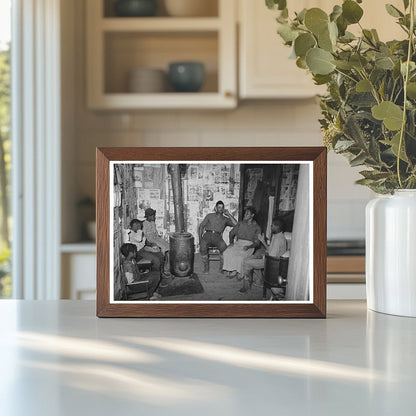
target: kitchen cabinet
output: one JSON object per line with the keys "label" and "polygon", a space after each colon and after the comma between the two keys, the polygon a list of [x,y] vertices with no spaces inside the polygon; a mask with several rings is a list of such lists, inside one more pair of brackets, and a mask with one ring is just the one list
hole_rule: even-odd
{"label": "kitchen cabinet", "polygon": [[[318,87],[313,84],[312,77],[303,70],[297,67],[294,60],[289,58],[292,50],[284,45],[282,40],[277,34],[276,11],[268,10],[263,1],[239,0],[239,94],[241,99],[283,99],[312,97],[323,92],[322,87]],[[321,7],[326,9],[323,4],[329,0],[298,0],[296,4],[296,10],[300,10],[305,7]]]}
{"label": "kitchen cabinet", "polygon": [[[291,49],[283,44],[283,41],[277,33],[277,24],[275,18],[279,12],[268,10],[263,1],[239,0],[239,94],[241,99],[277,99],[306,98],[325,93],[325,87],[314,85],[311,75],[297,67],[294,59],[290,59]],[[367,28],[376,28],[382,41],[386,41],[393,38],[403,38],[403,33],[392,17],[388,15],[383,4],[376,0],[367,0],[360,5],[364,10],[364,14],[361,24]],[[334,4],[342,4],[342,1],[326,0],[299,0],[288,4],[290,12],[299,11],[305,8],[319,7],[329,13],[332,9]],[[402,10],[402,0],[394,0],[390,2]],[[351,25],[348,30],[358,34],[359,29],[358,25]]]}
{"label": "kitchen cabinet", "polygon": [[96,294],[96,249],[94,243],[78,243],[74,244],[65,244],[61,245],[61,270],[62,268],[61,295],[61,299],[84,300],[95,300]]}
{"label": "kitchen cabinet", "polygon": [[[87,100],[89,109],[121,109],[192,108],[233,108],[237,105],[236,30],[236,5],[234,0],[218,0],[218,16],[202,17],[172,17],[161,14],[154,17],[115,17],[108,2],[104,0],[88,0],[86,4],[87,18],[86,22],[87,38]],[[130,71],[142,68],[168,70],[169,63],[179,61],[198,61],[204,63],[206,75],[204,84],[200,92],[177,93],[168,88],[162,92],[154,93],[141,93],[129,92],[127,79]]]}

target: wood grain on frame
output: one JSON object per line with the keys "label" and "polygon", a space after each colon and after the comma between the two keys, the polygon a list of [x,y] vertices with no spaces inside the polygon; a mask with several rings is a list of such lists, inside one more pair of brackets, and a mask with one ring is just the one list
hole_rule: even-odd
{"label": "wood grain on frame", "polygon": [[[102,317],[190,317],[199,318],[203,317],[218,318],[322,318],[326,317],[326,175],[326,147],[284,147],[196,148],[179,147],[175,148],[139,148],[97,148],[96,154],[97,166],[96,188],[97,214],[97,316]],[[313,303],[307,304],[285,303],[287,302],[241,303],[226,302],[220,303],[155,303],[151,302],[125,303],[110,303],[110,238],[109,234],[110,224],[110,171],[109,166],[111,161],[194,161],[249,161],[253,162],[264,161],[276,162],[293,161],[313,161]]]}

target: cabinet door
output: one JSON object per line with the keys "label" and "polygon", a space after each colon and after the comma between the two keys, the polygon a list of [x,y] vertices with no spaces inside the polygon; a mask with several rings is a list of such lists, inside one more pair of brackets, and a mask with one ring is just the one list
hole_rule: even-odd
{"label": "cabinet door", "polygon": [[96,285],[96,255],[93,253],[64,253],[61,258],[62,264],[62,299],[83,300],[90,300],[95,299]]}
{"label": "cabinet door", "polygon": [[[295,61],[289,58],[292,50],[283,44],[282,39],[277,34],[276,11],[268,10],[264,1],[239,0],[240,34],[239,63],[239,86],[241,98],[303,98],[325,93],[325,88],[314,85],[310,74],[296,66]],[[377,0],[366,0],[360,5],[364,10],[364,15],[361,22],[364,27],[377,29],[381,40],[386,41],[395,38],[403,38],[404,33],[386,11],[384,3]],[[319,7],[329,13],[335,4],[342,4],[341,0],[300,0],[289,3],[289,12],[299,11],[304,8]],[[400,9],[404,8],[402,0],[393,0],[388,2],[395,5]],[[357,34],[361,31],[359,25],[352,25],[347,29]]]}
{"label": "cabinet door", "polygon": [[[239,86],[241,98],[301,98],[310,97],[322,92],[322,89],[314,85],[310,74],[296,66],[295,60],[289,58],[292,50],[285,45],[277,33],[276,12],[267,9],[264,1],[239,0],[240,24],[240,44],[239,53],[240,77]],[[299,11],[304,8],[317,7],[330,10],[330,7],[324,7],[329,0],[322,1],[316,0],[296,0],[295,10]]]}

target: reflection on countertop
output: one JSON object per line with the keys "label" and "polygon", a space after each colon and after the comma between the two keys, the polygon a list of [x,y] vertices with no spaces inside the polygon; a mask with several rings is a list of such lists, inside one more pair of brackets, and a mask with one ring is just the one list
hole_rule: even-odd
{"label": "reflection on countertop", "polygon": [[365,256],[365,240],[327,240],[327,256]]}

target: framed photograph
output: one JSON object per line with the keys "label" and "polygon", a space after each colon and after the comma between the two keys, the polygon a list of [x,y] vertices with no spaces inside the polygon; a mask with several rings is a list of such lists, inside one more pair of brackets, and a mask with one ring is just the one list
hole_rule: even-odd
{"label": "framed photograph", "polygon": [[326,313],[326,149],[322,147],[161,148],[97,148],[97,317],[159,317],[324,318]]}

